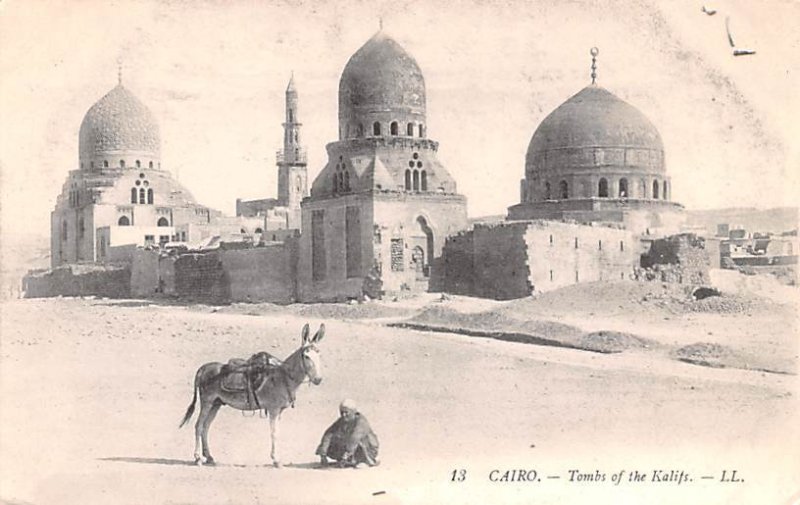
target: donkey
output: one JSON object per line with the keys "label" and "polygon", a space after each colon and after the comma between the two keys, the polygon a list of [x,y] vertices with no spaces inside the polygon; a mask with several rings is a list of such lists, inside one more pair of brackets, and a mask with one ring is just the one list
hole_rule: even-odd
{"label": "donkey", "polygon": [[[322,382],[320,352],[316,345],[324,337],[325,327],[322,323],[313,338],[309,339],[309,324],[302,328],[302,345],[276,368],[253,393],[259,406],[263,408],[269,419],[271,440],[271,458],[275,467],[280,467],[276,444],[281,413],[288,407],[294,405],[296,389],[308,378],[315,386]],[[220,407],[226,405],[239,410],[253,410],[252,403],[245,391],[231,392],[222,388],[222,380],[225,374],[221,373],[223,364],[215,361],[201,366],[196,373],[194,384],[194,396],[179,427],[183,426],[191,419],[199,394],[200,400],[200,410],[195,426],[196,443],[194,455],[196,465],[214,465],[214,460],[209,450],[208,439],[208,430]]]}

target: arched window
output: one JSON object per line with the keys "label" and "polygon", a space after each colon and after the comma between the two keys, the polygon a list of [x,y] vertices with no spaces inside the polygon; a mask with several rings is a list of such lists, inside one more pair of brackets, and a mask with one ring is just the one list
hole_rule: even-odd
{"label": "arched window", "polygon": [[158,227],[167,227],[169,226],[169,222],[167,218],[163,217],[162,217],[158,219],[157,224]]}
{"label": "arched window", "polygon": [[413,190],[418,191],[419,189],[419,171],[414,169],[413,174]]}
{"label": "arched window", "polygon": [[153,167],[153,163],[151,160],[149,163],[149,168],[152,169]]}
{"label": "arched window", "polygon": [[85,231],[85,222],[83,217],[80,217],[78,225],[78,234],[79,238],[83,238]]}
{"label": "arched window", "polygon": [[131,202],[132,204],[136,204],[137,202],[137,190],[134,186],[134,188],[131,188]]}
{"label": "arched window", "polygon": [[405,189],[407,190],[411,190],[412,186],[411,177],[411,173],[410,169],[406,169],[405,174]]}
{"label": "arched window", "polygon": [[419,137],[422,138],[423,138],[425,133],[424,126],[425,125],[420,124],[419,127]]}
{"label": "arched window", "polygon": [[659,185],[657,180],[653,180],[652,191],[652,198],[654,199],[658,199],[659,197]]}
{"label": "arched window", "polygon": [[350,191],[350,182],[349,171],[345,171],[344,174],[344,190],[346,191]]}
{"label": "arched window", "polygon": [[392,122],[390,126],[390,131],[391,135],[396,136],[398,135],[398,124],[395,120],[395,122]]}
{"label": "arched window", "polygon": [[66,220],[65,219],[62,223],[62,240],[67,240],[68,238],[68,225]]}
{"label": "arched window", "polygon": [[601,178],[599,182],[598,189],[598,196],[601,197],[607,197],[609,196],[608,189],[608,183],[606,179],[605,178]]}
{"label": "arched window", "polygon": [[118,225],[121,226],[128,226],[130,225],[130,221],[128,217],[126,216],[121,216],[118,221]]}
{"label": "arched window", "polygon": [[662,197],[664,200],[668,200],[669,199],[668,194],[668,182],[664,180],[663,185]]}
{"label": "arched window", "polygon": [[255,233],[260,234],[264,233],[263,232],[263,229],[259,227],[255,229]]}
{"label": "arched window", "polygon": [[407,126],[407,136],[413,136],[414,132],[414,124],[412,123],[408,123]]}
{"label": "arched window", "polygon": [[91,161],[90,164],[90,168],[93,169],[95,168],[94,163],[94,161]]}
{"label": "arched window", "polygon": [[626,198],[629,196],[628,189],[628,182],[626,178],[621,178],[619,182],[619,185],[618,196],[622,198]]}
{"label": "arched window", "polygon": [[364,137],[364,128],[363,124],[359,123],[358,126],[357,132],[357,136],[360,138]]}
{"label": "arched window", "polygon": [[425,170],[421,170],[421,190],[423,191],[427,191],[427,175]]}
{"label": "arched window", "polygon": [[561,199],[567,199],[569,198],[568,187],[568,183],[563,180],[559,182],[559,194]]}
{"label": "arched window", "polygon": [[135,162],[136,168],[140,168],[141,167],[141,163],[140,160],[136,160]]}
{"label": "arched window", "polygon": [[122,168],[125,168],[125,162],[124,160],[120,160],[119,162],[119,166]]}
{"label": "arched window", "polygon": [[146,202],[146,192],[144,188],[140,188],[139,191],[139,203],[141,204],[145,204]]}
{"label": "arched window", "polygon": [[545,182],[545,199],[548,200],[551,198],[551,186],[549,182]]}
{"label": "arched window", "polygon": [[381,126],[379,122],[374,122],[373,127],[373,135],[376,136],[380,136],[381,134]]}
{"label": "arched window", "polygon": [[147,190],[147,203],[149,204],[153,204],[153,189],[151,188]]}
{"label": "arched window", "polygon": [[104,160],[103,163],[104,168],[108,168],[109,165],[107,160]]}

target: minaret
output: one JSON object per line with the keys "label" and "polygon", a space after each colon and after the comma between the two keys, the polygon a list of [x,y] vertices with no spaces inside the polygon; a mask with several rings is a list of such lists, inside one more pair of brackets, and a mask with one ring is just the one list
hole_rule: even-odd
{"label": "minaret", "polygon": [[304,197],[308,196],[307,183],[307,165],[306,152],[300,143],[300,130],[301,124],[298,117],[298,97],[292,75],[287,87],[285,95],[285,113],[283,149],[277,153],[277,164],[279,169],[278,186],[278,195],[279,205],[288,208],[287,227],[300,229],[300,203]]}

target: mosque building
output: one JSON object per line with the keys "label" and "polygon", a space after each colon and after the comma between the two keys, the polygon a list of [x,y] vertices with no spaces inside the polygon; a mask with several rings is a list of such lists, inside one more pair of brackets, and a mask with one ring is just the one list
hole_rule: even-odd
{"label": "mosque building", "polygon": [[172,242],[195,242],[215,235],[246,232],[242,220],[227,219],[219,212],[197,203],[191,193],[162,168],[159,126],[151,111],[123,84],[120,72],[119,83],[88,110],[81,124],[79,136],[79,169],[70,171],[51,216],[51,265],[55,267],[64,264],[100,262],[105,260],[111,248],[123,245],[147,246]]}
{"label": "mosque building", "polygon": [[440,256],[445,237],[467,227],[466,198],[457,193],[455,181],[437,158],[438,143],[428,137],[426,118],[426,91],[424,77],[415,59],[381,29],[353,54],[344,69],[339,82],[339,140],[327,144],[328,162],[312,184],[310,196],[302,201],[302,230],[298,271],[298,296],[303,301],[359,296],[374,290],[427,290],[430,277],[437,274],[436,258]]}
{"label": "mosque building", "polygon": [[525,161],[525,177],[521,182],[521,202],[509,208],[509,220],[546,219],[620,223],[633,232],[648,235],[666,235],[678,232],[684,220],[683,206],[673,201],[671,181],[666,171],[664,147],[659,132],[641,111],[596,84],[595,61],[598,51],[593,49],[592,83],[560,105],[543,120],[530,139]]}

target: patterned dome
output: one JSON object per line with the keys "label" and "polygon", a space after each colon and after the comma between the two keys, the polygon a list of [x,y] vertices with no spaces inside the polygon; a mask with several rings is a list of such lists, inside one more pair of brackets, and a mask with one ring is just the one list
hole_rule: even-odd
{"label": "patterned dome", "polygon": [[594,148],[612,148],[635,149],[663,153],[663,144],[659,133],[652,123],[637,109],[603,88],[595,85],[590,85],[566,101],[545,118],[535,132],[529,144],[526,160],[528,166],[533,166],[536,158],[549,151]]}
{"label": "patterned dome", "polygon": [[92,106],[86,114],[80,127],[79,148],[81,161],[88,161],[108,155],[117,155],[134,154],[157,159],[160,153],[160,137],[158,124],[149,109],[129,90],[119,84]]}
{"label": "patterned dome", "polygon": [[364,118],[375,113],[391,113],[417,116],[419,120],[424,120],[426,101],[424,77],[415,60],[394,40],[380,30],[362,46],[349,60],[341,76],[339,90],[339,121],[347,121],[356,118]]}

